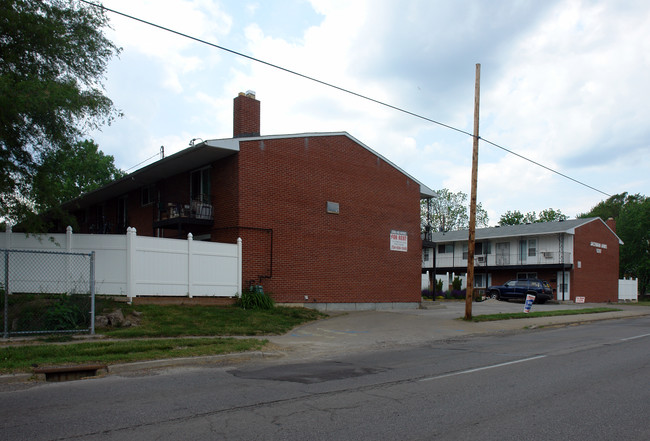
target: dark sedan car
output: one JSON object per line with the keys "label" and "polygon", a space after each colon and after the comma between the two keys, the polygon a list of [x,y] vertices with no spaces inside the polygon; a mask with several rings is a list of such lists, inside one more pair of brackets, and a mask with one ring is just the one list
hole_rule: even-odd
{"label": "dark sedan car", "polygon": [[489,296],[494,299],[501,300],[516,299],[525,300],[527,294],[532,294],[536,296],[535,303],[542,304],[553,298],[553,292],[549,282],[539,279],[523,279],[521,280],[510,280],[503,285],[491,286],[488,289]]}

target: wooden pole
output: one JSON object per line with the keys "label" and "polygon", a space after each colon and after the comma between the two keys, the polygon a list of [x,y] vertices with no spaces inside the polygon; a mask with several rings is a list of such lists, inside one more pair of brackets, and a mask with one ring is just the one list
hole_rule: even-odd
{"label": "wooden pole", "polygon": [[468,250],[467,283],[466,296],[465,320],[470,320],[472,316],[473,286],[474,284],[474,265],[475,243],[476,210],[477,198],[478,151],[479,129],[480,79],[480,64],[476,64],[475,96],[474,111],[474,125],[471,186],[469,227]]}

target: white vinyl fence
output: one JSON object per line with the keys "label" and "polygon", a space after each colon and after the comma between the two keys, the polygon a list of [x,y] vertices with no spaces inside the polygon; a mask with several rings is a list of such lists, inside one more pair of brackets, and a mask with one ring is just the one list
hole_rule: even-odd
{"label": "white vinyl fence", "polygon": [[[16,250],[62,251],[88,253],[95,250],[95,292],[101,295],[125,295],[130,298],[138,296],[202,296],[231,297],[238,296],[242,291],[242,249],[241,238],[234,244],[194,241],[191,234],[184,240],[137,236],[135,228],[129,228],[125,235],[74,234],[69,226],[66,234],[27,235],[9,231],[5,233],[5,248]],[[38,292],[44,292],[49,288],[40,284]],[[33,277],[39,280],[39,275],[34,271]]]}
{"label": "white vinyl fence", "polygon": [[638,279],[619,279],[619,288],[618,301],[638,301]]}

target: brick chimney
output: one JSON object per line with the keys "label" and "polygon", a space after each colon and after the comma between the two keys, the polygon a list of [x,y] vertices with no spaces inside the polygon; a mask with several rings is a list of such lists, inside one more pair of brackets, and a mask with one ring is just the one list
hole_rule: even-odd
{"label": "brick chimney", "polygon": [[245,93],[241,92],[234,100],[233,135],[234,138],[260,135],[260,101],[255,99],[255,92],[250,90]]}
{"label": "brick chimney", "polygon": [[616,233],[616,220],[611,217],[607,219],[606,223],[609,228],[615,233]]}

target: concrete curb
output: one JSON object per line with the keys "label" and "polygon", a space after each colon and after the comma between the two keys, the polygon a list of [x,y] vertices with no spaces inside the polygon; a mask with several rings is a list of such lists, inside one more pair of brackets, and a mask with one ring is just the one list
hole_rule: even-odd
{"label": "concrete curb", "polygon": [[[434,339],[485,334],[556,326],[567,326],[590,322],[646,316],[650,315],[650,308],[628,308],[620,311],[591,314],[546,317],[534,317],[521,319],[486,322],[464,322],[438,316],[434,319],[440,332],[427,332],[427,341],[437,335]],[[225,365],[256,360],[285,357],[290,352],[299,351],[303,343],[309,344],[309,341],[301,341],[299,346],[285,345],[285,338],[296,334],[304,329],[308,336],[312,332],[310,328],[314,323],[301,325],[284,336],[278,337],[283,343],[276,343],[273,338],[269,339],[272,345],[280,344],[279,350],[245,352],[207,356],[177,358],[153,360],[109,365],[106,373],[101,375],[116,375],[134,373],[140,371],[181,367],[208,365]],[[22,383],[32,381],[40,383],[45,380],[32,372],[0,375],[0,384]],[[446,306],[437,302],[432,302],[426,309],[445,310]],[[317,323],[320,329],[335,317],[344,317],[348,314],[341,314]],[[417,310],[404,311],[407,321],[414,323],[412,314]],[[358,317],[353,313],[348,316],[352,323],[358,324]],[[364,343],[368,348],[376,346],[377,342],[369,340]],[[337,346],[334,351],[341,350],[345,343],[337,339]],[[409,329],[406,334],[417,333],[417,328]],[[378,332],[394,332],[394,328]],[[364,315],[372,312],[355,312]],[[355,345],[353,350],[360,350],[359,346]],[[354,332],[343,331],[353,336]],[[330,326],[340,326],[339,322]],[[444,332],[448,328],[454,332]],[[389,343],[382,338],[382,343]],[[391,312],[400,315],[399,311]],[[408,343],[416,343],[415,339]],[[333,341],[328,339],[328,344]]]}
{"label": "concrete curb", "polygon": [[37,380],[36,374],[26,373],[16,373],[14,374],[10,374],[0,375],[0,384],[22,383],[27,382],[31,380]]}
{"label": "concrete curb", "polygon": [[[178,367],[197,366],[209,364],[214,365],[223,365],[232,363],[259,359],[278,358],[285,355],[281,352],[272,352],[254,351],[249,352],[204,356],[154,360],[108,365],[105,373],[98,373],[98,377],[115,374],[126,374],[140,371]],[[24,383],[29,381],[40,382],[45,382],[45,375],[33,373],[16,373],[0,375],[0,384]]]}
{"label": "concrete curb", "polygon": [[108,366],[108,374],[116,374],[129,373],[143,370],[190,366],[209,364],[225,364],[250,360],[281,357],[282,353],[257,351],[247,352],[206,356],[190,357],[166,359],[144,361],[111,365]]}

